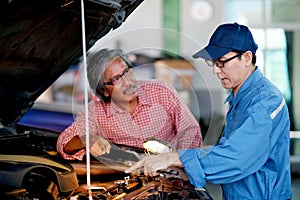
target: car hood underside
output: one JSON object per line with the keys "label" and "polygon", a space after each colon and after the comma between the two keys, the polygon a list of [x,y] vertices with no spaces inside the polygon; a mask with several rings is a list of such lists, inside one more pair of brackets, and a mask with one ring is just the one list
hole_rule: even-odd
{"label": "car hood underside", "polygon": [[[0,95],[0,121],[3,126],[13,126],[32,106],[35,100],[61,75],[72,65],[77,63],[82,55],[81,1],[77,0],[9,0],[5,1],[1,0],[0,5]],[[144,0],[86,0],[84,3],[86,46],[87,51],[93,46],[95,42],[105,35],[111,30],[119,27],[133,11]]]}

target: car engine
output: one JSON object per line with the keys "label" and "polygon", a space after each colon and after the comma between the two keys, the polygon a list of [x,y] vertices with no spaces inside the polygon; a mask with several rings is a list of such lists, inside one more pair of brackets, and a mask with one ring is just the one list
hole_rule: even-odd
{"label": "car engine", "polygon": [[172,172],[168,173],[169,174],[162,173],[156,177],[149,177],[141,175],[137,176],[124,176],[123,179],[117,179],[106,182],[98,181],[94,181],[90,188],[91,192],[89,194],[88,188],[86,184],[81,184],[78,189],[75,190],[71,198],[73,200],[88,200],[90,195],[91,195],[94,200],[113,199],[124,199],[122,200],[131,199],[144,199],[153,200],[182,199],[194,199],[207,200],[212,199],[208,192],[205,188],[196,189],[187,181],[185,181]]}

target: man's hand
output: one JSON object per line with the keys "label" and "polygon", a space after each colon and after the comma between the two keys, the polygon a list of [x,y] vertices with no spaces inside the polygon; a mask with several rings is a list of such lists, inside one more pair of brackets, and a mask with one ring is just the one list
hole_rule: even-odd
{"label": "man's hand", "polygon": [[[107,140],[102,137],[98,135],[90,135],[89,139],[90,151],[91,154],[96,157],[100,156],[106,153],[107,154],[109,154],[111,147],[111,146]],[[84,146],[86,146],[86,136],[81,136],[83,137],[80,137]]]}
{"label": "man's hand", "polygon": [[155,176],[159,174],[158,171],[166,169],[172,166],[181,167],[182,165],[179,159],[178,153],[176,152],[172,152],[170,153],[164,153],[156,155],[147,156],[143,158],[139,161],[137,162],[131,167],[125,170],[125,173],[130,173],[141,167],[144,167],[144,175],[149,176]]}

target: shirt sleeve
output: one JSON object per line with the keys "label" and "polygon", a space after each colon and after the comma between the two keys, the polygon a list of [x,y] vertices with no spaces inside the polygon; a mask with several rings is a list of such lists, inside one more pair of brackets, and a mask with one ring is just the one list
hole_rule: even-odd
{"label": "shirt sleeve", "polygon": [[62,157],[65,159],[70,160],[82,160],[84,155],[85,155],[85,149],[83,149],[79,151],[74,154],[68,154],[64,152],[64,147],[68,144],[71,139],[78,135],[79,135],[79,130],[78,132],[76,128],[77,126],[77,122],[74,122],[74,123],[62,132],[59,136],[57,142],[57,146],[56,144],[57,151],[60,155]]}
{"label": "shirt sleeve", "polygon": [[[57,148],[57,152],[65,159],[72,160],[82,160],[86,152],[85,149],[83,149],[71,155],[64,152],[64,147],[68,144],[70,140],[76,136],[80,137],[85,135],[86,129],[85,124],[85,113],[83,112],[79,112],[76,117],[76,118],[75,122],[61,133],[58,138],[56,148]],[[89,109],[89,130],[90,134],[101,134],[101,132],[96,122],[96,116],[97,110],[96,112],[96,107],[90,104]]]}
{"label": "shirt sleeve", "polygon": [[177,145],[177,149],[184,149],[191,148],[200,147],[202,143],[202,138],[200,126],[199,124],[187,106],[181,98],[173,87],[171,87],[170,103],[171,111],[173,118],[176,134],[173,140],[176,140]]}
{"label": "shirt sleeve", "polygon": [[189,181],[197,188],[201,188],[206,184],[206,180],[205,173],[201,164],[199,156],[200,155],[199,153],[200,149],[189,149],[185,150],[178,150],[179,157],[182,164],[189,178]]}
{"label": "shirt sleeve", "polygon": [[259,170],[267,160],[268,152],[269,137],[272,127],[272,121],[265,108],[259,105],[256,109],[252,109],[251,113],[240,127],[233,132],[229,138],[222,137],[218,145],[207,149],[193,149],[180,152],[180,159],[192,183],[197,187],[203,187],[205,182],[208,181],[217,184],[224,184],[233,182],[241,179]]}

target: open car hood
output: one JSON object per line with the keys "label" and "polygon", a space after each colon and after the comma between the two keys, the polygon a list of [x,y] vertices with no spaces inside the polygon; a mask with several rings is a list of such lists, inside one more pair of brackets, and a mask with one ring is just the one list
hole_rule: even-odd
{"label": "open car hood", "polygon": [[[82,55],[81,3],[80,0],[1,0],[0,3],[0,108],[0,122],[5,126],[14,126],[33,105],[35,100],[61,75],[72,65],[77,63]],[[132,12],[140,5],[143,0],[84,0],[84,6],[85,10],[86,48],[88,50],[93,46],[95,42],[105,35],[111,30],[119,27]]]}

